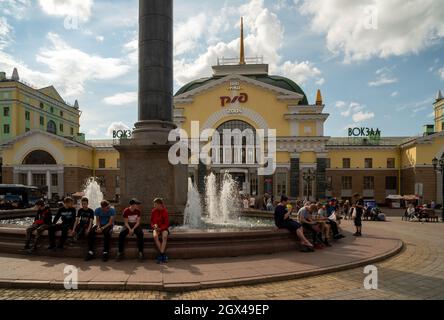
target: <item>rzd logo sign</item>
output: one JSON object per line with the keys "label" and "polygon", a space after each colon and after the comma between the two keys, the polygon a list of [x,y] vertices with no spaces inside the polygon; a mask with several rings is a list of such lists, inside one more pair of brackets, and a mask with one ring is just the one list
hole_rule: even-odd
{"label": "rzd logo sign", "polygon": [[248,102],[248,95],[245,93],[241,93],[239,96],[231,97],[228,96],[220,97],[221,103],[221,107],[225,107],[225,106],[234,104],[238,102],[243,104]]}

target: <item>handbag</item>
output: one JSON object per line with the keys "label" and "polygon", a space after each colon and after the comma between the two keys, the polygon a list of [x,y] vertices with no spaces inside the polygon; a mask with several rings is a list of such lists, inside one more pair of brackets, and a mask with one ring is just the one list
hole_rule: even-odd
{"label": "handbag", "polygon": [[352,209],[352,219],[356,219],[357,215],[356,212],[356,208],[352,208],[351,211]]}

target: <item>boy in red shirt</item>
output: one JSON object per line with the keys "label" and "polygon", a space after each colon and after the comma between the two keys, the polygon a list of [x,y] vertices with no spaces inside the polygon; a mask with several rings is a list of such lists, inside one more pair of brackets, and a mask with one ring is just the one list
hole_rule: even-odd
{"label": "boy in red shirt", "polygon": [[154,208],[151,215],[151,227],[153,231],[153,237],[157,247],[160,253],[156,259],[158,264],[168,262],[168,258],[165,253],[166,252],[167,242],[169,234],[169,220],[168,213],[165,207],[162,199],[154,199]]}
{"label": "boy in red shirt", "polygon": [[136,199],[132,199],[129,204],[131,205],[123,211],[123,216],[125,225],[121,232],[119,236],[119,252],[117,257],[117,261],[123,260],[124,256],[124,252],[125,240],[128,235],[131,237],[135,235],[137,237],[138,251],[139,249],[138,257],[139,261],[143,261],[144,257],[143,251],[144,241],[144,236],[143,231],[141,227],[141,216],[142,214],[139,207],[142,203]]}

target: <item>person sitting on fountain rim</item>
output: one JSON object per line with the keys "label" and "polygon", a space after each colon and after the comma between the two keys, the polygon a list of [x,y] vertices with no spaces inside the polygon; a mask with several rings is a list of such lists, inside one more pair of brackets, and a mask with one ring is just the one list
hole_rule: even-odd
{"label": "person sitting on fountain rim", "polygon": [[[76,210],[74,207],[74,201],[71,197],[66,197],[63,201],[63,206],[58,211],[49,230],[50,245],[47,250],[52,250],[56,248],[55,239],[55,235],[57,231],[62,231],[62,233],[58,247],[59,249],[63,249],[69,234],[73,232],[76,218]],[[61,218],[61,224],[57,224]]]}
{"label": "person sitting on fountain rim", "polygon": [[88,236],[88,254],[85,260],[88,261],[94,259],[94,250],[96,238],[97,234],[102,234],[104,238],[104,244],[102,260],[105,262],[107,262],[109,258],[110,248],[110,244],[114,225],[114,221],[116,213],[115,209],[111,207],[108,201],[105,200],[101,202],[101,207],[95,210],[95,225],[92,229]]}
{"label": "person sitting on fountain rim", "polygon": [[[326,224],[329,225],[333,234],[333,239],[338,240],[345,238],[345,236],[340,233],[339,230],[338,225],[336,221],[332,219],[332,215],[336,213],[334,211],[330,214],[329,214],[326,206],[325,206],[318,202],[317,206],[318,212],[318,216],[325,221]],[[328,239],[329,235],[328,233],[325,238]]]}
{"label": "person sitting on fountain rim", "polygon": [[[151,227],[153,231],[153,236],[156,246],[160,253],[157,257],[156,260],[158,264],[168,262],[168,258],[166,254],[167,243],[169,234],[169,220],[168,213],[165,207],[162,199],[158,198],[154,200],[154,207],[151,214]],[[160,239],[161,236],[162,242]]]}
{"label": "person sitting on fountain rim", "polygon": [[[52,215],[50,207],[46,205],[43,200],[36,201],[36,207],[37,211],[34,222],[31,226],[26,229],[26,237],[25,250],[28,250],[28,253],[32,253],[37,250],[38,242],[43,232],[49,229],[52,223]],[[32,245],[31,244],[32,235],[35,230],[36,232],[36,236]]]}
{"label": "person sitting on fountain rim", "polygon": [[74,237],[76,241],[81,239],[84,235],[88,236],[92,228],[94,220],[94,212],[89,206],[89,199],[85,197],[81,199],[81,207],[77,213],[77,218],[74,227]]}
{"label": "person sitting on fountain rim", "polygon": [[143,261],[144,255],[143,253],[144,249],[144,235],[143,231],[141,227],[141,216],[142,214],[139,207],[142,203],[136,199],[132,199],[129,204],[130,206],[124,210],[123,214],[124,222],[124,227],[121,232],[119,236],[119,250],[117,258],[117,262],[124,258],[124,250],[125,240],[128,235],[131,237],[135,234],[137,238],[138,250],[139,251],[138,256],[139,261]]}
{"label": "person sitting on fountain rim", "polygon": [[329,242],[325,242],[322,238],[322,226],[316,221],[312,218],[312,213],[317,212],[317,207],[315,204],[311,204],[307,203],[305,206],[300,209],[298,213],[299,219],[304,229],[305,229],[311,232],[313,237],[313,243],[316,249],[321,249]]}
{"label": "person sitting on fountain rim", "polygon": [[288,197],[282,195],[280,203],[276,206],[274,215],[275,221],[276,226],[280,229],[288,229],[291,233],[295,233],[301,241],[303,247],[302,252],[314,252],[313,246],[305,237],[300,224],[290,218],[291,214],[288,210]]}

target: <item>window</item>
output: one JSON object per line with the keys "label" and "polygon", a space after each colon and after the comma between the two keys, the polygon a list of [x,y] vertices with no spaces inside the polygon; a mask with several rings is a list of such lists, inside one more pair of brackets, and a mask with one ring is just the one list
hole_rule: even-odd
{"label": "window", "polygon": [[30,119],[30,113],[31,112],[27,111],[25,113],[25,120],[29,121]]}
{"label": "window", "polygon": [[42,103],[40,103],[40,109],[44,109],[44,104]]}
{"label": "window", "polygon": [[60,111],[60,117],[64,117],[64,112],[62,111]]}
{"label": "window", "polygon": [[258,177],[255,175],[251,175],[250,178],[250,195],[257,195],[258,193]]}
{"label": "window", "polygon": [[26,173],[22,173],[20,174],[19,175],[19,184],[23,185],[27,185],[28,183],[27,178],[28,178]]}
{"label": "window", "polygon": [[386,190],[397,190],[397,177],[392,177],[388,176],[390,177],[386,177]]}
{"label": "window", "polygon": [[102,169],[106,168],[106,160],[104,159],[99,159],[99,168]]}
{"label": "window", "polygon": [[286,195],[287,193],[287,174],[285,173],[278,173],[276,174],[277,186],[277,194],[280,195]]}
{"label": "window", "polygon": [[45,125],[44,118],[43,116],[40,116],[40,125],[43,126]]}
{"label": "window", "polygon": [[372,169],[373,167],[373,159],[369,158],[366,158],[365,161],[365,168],[368,169]]}
{"label": "window", "polygon": [[120,168],[120,159],[117,159],[117,168]]}
{"label": "window", "polygon": [[333,188],[332,180],[332,176],[327,176],[326,179],[326,190],[331,191]]}
{"label": "window", "polygon": [[51,185],[57,187],[58,185],[58,175],[56,174],[52,174],[51,177]]}
{"label": "window", "polygon": [[332,159],[328,158],[326,160],[326,169],[330,169],[331,167],[331,160]]}
{"label": "window", "polygon": [[62,132],[64,131],[64,127],[62,123],[59,125],[59,131]]}
{"label": "window", "polygon": [[4,107],[3,113],[4,115],[4,117],[9,117],[10,115],[10,108],[8,107]]}
{"label": "window", "polygon": [[50,112],[53,113],[54,113],[54,107],[50,107]]}
{"label": "window", "polygon": [[115,178],[115,186],[116,188],[120,188],[120,176],[117,175]]}
{"label": "window", "polygon": [[74,128],[71,127],[70,130],[71,135],[73,136],[74,134]]}
{"label": "window", "polygon": [[343,176],[342,179],[342,189],[345,190],[352,190],[352,177],[347,176]]}
{"label": "window", "polygon": [[54,134],[57,134],[57,130],[56,123],[54,121],[50,120],[49,122],[48,120],[47,128],[47,132]]}
{"label": "window", "polygon": [[9,134],[10,132],[10,126],[9,124],[5,124],[3,127],[3,133],[5,134]]}
{"label": "window", "polygon": [[387,168],[392,169],[396,168],[395,167],[395,158],[390,158],[388,159],[387,160]]}
{"label": "window", "polygon": [[29,132],[30,130],[30,128],[25,128],[25,132]]}
{"label": "window", "polygon": [[364,177],[364,190],[374,190],[374,177]]}
{"label": "window", "polygon": [[32,182],[33,186],[40,187],[46,186],[46,174],[33,174],[32,178]]}
{"label": "window", "polygon": [[348,169],[351,168],[351,159],[349,158],[344,158],[343,161],[343,167],[344,169]]}

